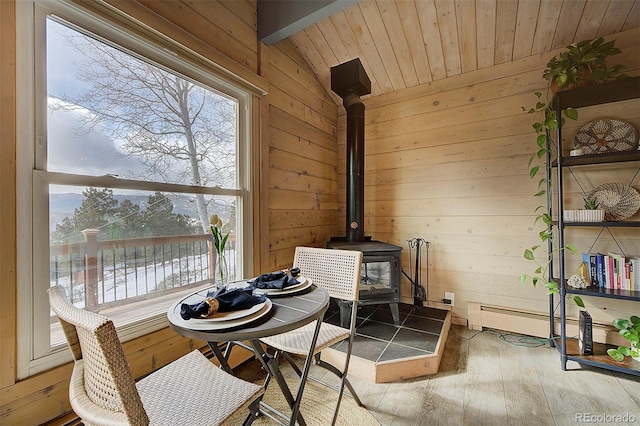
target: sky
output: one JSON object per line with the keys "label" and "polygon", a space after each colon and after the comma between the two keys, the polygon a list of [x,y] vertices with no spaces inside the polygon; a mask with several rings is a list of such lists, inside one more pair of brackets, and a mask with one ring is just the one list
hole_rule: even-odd
{"label": "sky", "polygon": [[[48,116],[48,170],[62,172],[99,176],[107,174],[113,174],[123,178],[129,176],[129,170],[142,170],[142,165],[138,160],[121,152],[117,147],[115,142],[106,134],[102,134],[97,131],[90,131],[85,134],[78,134],[76,130],[82,114],[90,114],[85,110],[70,110],[50,109]],[[64,104],[63,102],[54,98],[49,98],[49,105]]]}
{"label": "sky", "polygon": [[82,54],[65,42],[64,32],[76,32],[52,20],[49,20],[47,30],[47,90],[49,95],[48,132],[47,138],[48,144],[48,170],[62,172],[100,176],[107,174],[117,175],[122,178],[129,176],[129,170],[141,170],[143,166],[136,158],[126,155],[118,149],[115,141],[106,133],[100,133],[100,126],[88,132],[77,132],[78,125],[81,121],[82,114],[91,114],[86,110],[70,110],[52,109],[51,106],[71,106],[58,99],[57,96],[65,95],[74,97],[86,89],[86,84],[77,79],[77,68],[81,62]]}

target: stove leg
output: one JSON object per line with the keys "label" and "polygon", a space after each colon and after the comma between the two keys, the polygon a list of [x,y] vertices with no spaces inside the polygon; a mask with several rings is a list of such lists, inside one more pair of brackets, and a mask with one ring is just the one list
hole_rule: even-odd
{"label": "stove leg", "polygon": [[340,310],[340,326],[343,328],[350,328],[351,312],[351,303],[355,302],[348,302],[340,300],[336,300],[339,306]]}
{"label": "stove leg", "polygon": [[398,303],[391,303],[389,304],[394,324],[394,325],[399,326],[400,324]]}

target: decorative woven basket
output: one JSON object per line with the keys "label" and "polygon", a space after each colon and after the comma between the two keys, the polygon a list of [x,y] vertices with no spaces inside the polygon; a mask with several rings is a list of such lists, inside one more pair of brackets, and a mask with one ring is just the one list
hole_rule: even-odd
{"label": "decorative woven basket", "polygon": [[590,154],[616,152],[633,150],[636,146],[638,139],[638,133],[634,127],[626,121],[614,119],[598,119],[589,122],[580,128],[575,135],[574,140],[575,148],[581,148],[585,154]]}
{"label": "decorative woven basket", "polygon": [[589,198],[594,198],[597,200],[599,207],[605,211],[605,220],[610,221],[622,221],[634,215],[640,208],[640,193],[630,186],[620,183],[606,183],[593,189],[588,195]]}

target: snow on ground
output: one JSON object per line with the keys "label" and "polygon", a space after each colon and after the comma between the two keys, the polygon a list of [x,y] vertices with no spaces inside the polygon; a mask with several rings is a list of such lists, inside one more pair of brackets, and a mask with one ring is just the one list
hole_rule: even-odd
{"label": "snow on ground", "polygon": [[[208,253],[197,255],[191,255],[161,262],[150,263],[145,259],[138,259],[136,267],[122,263],[115,265],[105,266],[98,278],[98,303],[103,304],[148,295],[151,299],[154,292],[161,296],[165,290],[204,281],[210,279]],[[85,287],[83,271],[79,271],[71,275],[61,276],[51,280],[51,285],[58,285],[65,288],[68,296],[73,283],[72,300],[74,305],[81,308],[85,308]],[[232,266],[235,262],[228,262],[230,269],[230,279],[234,278],[235,270]],[[235,259],[235,251],[230,249],[226,255],[227,259]]]}

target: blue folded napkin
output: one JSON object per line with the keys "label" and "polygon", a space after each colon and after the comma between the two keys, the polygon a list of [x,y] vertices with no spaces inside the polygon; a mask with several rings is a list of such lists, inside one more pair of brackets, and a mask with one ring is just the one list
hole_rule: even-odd
{"label": "blue folded napkin", "polygon": [[266,296],[263,295],[257,296],[252,295],[253,287],[228,289],[225,287],[218,290],[209,290],[207,293],[207,299],[196,304],[188,304],[184,303],[181,305],[180,314],[184,320],[188,320],[192,318],[205,318],[217,312],[227,312],[245,309],[248,309],[258,304],[266,301]]}
{"label": "blue folded napkin", "polygon": [[270,273],[262,274],[252,281],[249,282],[253,288],[260,289],[282,289],[299,283],[295,278],[288,274],[283,271],[277,271]]}

